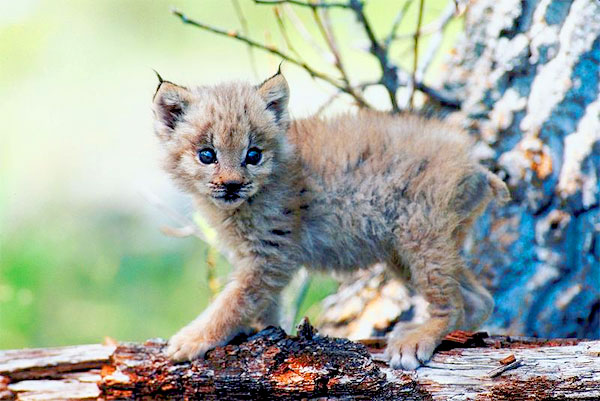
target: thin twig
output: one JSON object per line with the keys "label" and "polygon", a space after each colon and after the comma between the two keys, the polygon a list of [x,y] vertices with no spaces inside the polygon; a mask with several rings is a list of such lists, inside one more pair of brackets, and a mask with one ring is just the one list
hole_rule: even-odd
{"label": "thin twig", "polygon": [[317,71],[304,62],[293,57],[288,54],[284,53],[273,46],[269,46],[255,41],[235,31],[227,31],[190,19],[186,15],[173,8],[172,13],[180,18],[182,22],[219,35],[236,39],[253,47],[263,50],[280,57],[285,60],[302,68],[314,78],[318,78],[347,93],[353,97],[361,107],[369,107],[361,98],[357,98],[353,94],[349,92],[345,85],[341,84],[334,78],[321,72]]}
{"label": "thin twig", "polygon": [[[390,98],[393,113],[400,110],[395,95],[399,87],[409,85],[411,81],[409,74],[390,62],[386,49],[376,39],[369,22],[364,14],[363,9],[364,4],[359,0],[350,0],[349,4],[356,15],[359,22],[363,27],[371,44],[370,53],[374,55],[379,62],[382,72],[382,76],[378,81],[350,87],[352,89],[357,88],[362,90],[368,86],[381,85],[386,89]],[[348,94],[353,97],[360,107],[370,107],[361,96],[356,96],[356,91],[349,90],[349,86],[333,77],[322,72],[316,70],[299,58],[294,57],[272,46],[260,43],[234,31],[227,31],[190,19],[184,14],[173,8],[172,13],[178,17],[182,22],[219,35],[236,39],[252,47],[257,48],[278,56],[285,60],[302,68],[312,77],[328,83],[342,92]],[[431,100],[446,107],[459,108],[461,102],[446,95],[441,91],[428,87],[424,83],[417,81],[414,88],[428,95]],[[298,30],[307,41],[311,36],[288,4],[284,6],[286,12]],[[327,56],[331,54],[321,49]],[[313,40],[313,46],[319,48]]]}
{"label": "thin twig", "polygon": [[366,89],[369,87],[380,85],[382,85],[382,82],[379,80],[375,81],[372,81],[360,83],[361,84],[356,85],[356,87],[364,91]]}
{"label": "thin twig", "polygon": [[309,44],[313,49],[317,53],[327,62],[333,62],[332,55],[324,49],[316,42],[311,34],[303,24],[301,19],[297,16],[292,7],[286,4],[283,7],[284,12],[294,26],[298,33],[302,36],[303,40]]}
{"label": "thin twig", "polygon": [[303,61],[302,58],[293,45],[287,33],[287,28],[286,30],[285,24],[281,15],[280,7],[274,7],[273,10],[281,34],[288,49],[295,54],[298,59]]}
{"label": "thin twig", "polygon": [[354,12],[359,22],[365,31],[370,43],[370,52],[376,57],[379,62],[382,74],[381,82],[388,93],[392,107],[392,112],[396,113],[400,110],[396,99],[396,92],[399,87],[397,72],[397,67],[393,65],[389,62],[387,50],[385,47],[380,44],[375,35],[369,21],[364,13],[364,3],[359,0],[350,0],[349,4]]}
{"label": "thin twig", "polygon": [[[454,97],[447,93],[443,90],[433,88],[429,86],[418,80],[415,84],[415,89],[420,91],[427,95],[429,99],[442,106],[454,109],[460,109],[461,105],[460,100]],[[409,74],[403,70],[399,70],[399,76],[400,86],[409,86],[411,82],[411,78]]]}
{"label": "thin twig", "polygon": [[430,66],[443,42],[444,35],[447,27],[452,18],[455,14],[455,5],[454,0],[450,0],[446,8],[443,12],[440,18],[439,28],[430,39],[428,45],[426,52],[421,61],[416,74],[416,81],[423,81],[428,68]]}
{"label": "thin twig", "polygon": [[152,192],[145,192],[143,195],[149,203],[166,215],[181,227],[173,229],[167,228],[166,230],[168,235],[172,231],[174,235],[172,236],[187,236],[191,235],[195,236],[207,244],[212,245],[208,239],[193,220],[179,213],[166,204],[162,199]]}
{"label": "thin twig", "polygon": [[296,0],[254,0],[255,4],[268,5],[289,4],[306,7],[313,8],[351,8],[348,4],[340,2],[304,2]]}
{"label": "thin twig", "polygon": [[296,321],[298,317],[298,313],[306,297],[311,282],[311,278],[305,268],[301,268],[298,274],[297,280],[298,284],[298,288],[296,292],[296,296],[290,306],[287,312],[284,317],[283,327],[287,332],[291,332],[294,327]]}
{"label": "thin twig", "polygon": [[427,48],[423,56],[420,64],[417,69],[415,76],[415,80],[424,80],[425,73],[430,66],[443,42],[443,35],[441,32],[438,34],[436,33],[430,40]]}
{"label": "thin twig", "polygon": [[244,36],[235,31],[227,31],[190,19],[184,14],[175,9],[171,12],[180,18],[182,22],[219,35],[236,39],[251,46],[268,52],[274,54],[291,63],[299,66],[304,69],[312,76],[323,80],[338,88],[343,89],[340,84],[330,77],[313,69],[305,63],[294,58],[280,51],[275,47],[262,44]]}
{"label": "thin twig", "polygon": [[414,94],[417,80],[416,77],[418,65],[418,57],[419,47],[420,31],[422,23],[424,4],[425,0],[419,0],[419,6],[417,23],[417,27],[415,31],[414,37],[413,60],[412,77],[411,82],[410,93],[408,103],[409,108],[413,110],[414,104]]}
{"label": "thin twig", "polygon": [[[349,77],[343,64],[335,36],[331,27],[331,22],[326,9],[319,9],[313,8],[313,17],[317,26],[319,29],[330,51],[334,57],[334,64],[337,70],[340,72],[342,80],[347,88],[347,92],[351,94],[356,99],[360,98],[363,104],[367,104],[366,100],[351,85]],[[322,14],[323,18],[320,18]]]}
{"label": "thin twig", "polygon": [[314,116],[320,116],[335,100],[339,97],[342,92],[338,91],[337,92],[330,96],[317,110],[314,114]]}
{"label": "thin twig", "polygon": [[428,96],[432,100],[442,106],[454,109],[460,109],[461,105],[460,100],[452,97],[446,94],[441,91],[428,86],[418,80],[415,85],[415,89],[419,90]]}
{"label": "thin twig", "polygon": [[328,31],[324,25],[320,15],[319,10],[315,8],[312,10],[313,18],[318,28],[330,51],[333,56],[334,62],[335,67],[340,71],[343,81],[347,84],[349,84],[348,80],[347,75],[343,66],[340,55],[338,51],[337,44],[334,37],[332,33]]}
{"label": "thin twig", "polygon": [[[415,82],[415,89],[425,94],[434,102],[444,107],[455,109],[460,109],[461,105],[460,100],[452,96],[452,95],[441,89],[436,89],[429,86],[418,80]],[[412,83],[412,79],[409,73],[401,69],[398,69],[399,86],[404,87],[410,87]],[[364,83],[369,87],[377,84],[372,82],[370,83]]]}
{"label": "thin twig", "polygon": [[[243,34],[247,36],[249,35],[248,24],[238,0],[232,0],[233,5],[242,30]],[[251,68],[255,77],[258,81],[259,77],[258,70],[256,64],[256,59],[252,47],[248,45],[247,47],[248,55],[250,62]]]}
{"label": "thin twig", "polygon": [[211,294],[211,299],[214,299],[220,291],[221,287],[221,283],[217,274],[217,256],[218,256],[216,248],[211,246],[207,248],[205,261],[206,263],[206,277],[209,290]]}
{"label": "thin twig", "polygon": [[390,32],[384,41],[384,45],[387,49],[396,36],[398,30],[405,15],[413,0],[406,0],[402,7],[397,14],[392,25]]}
{"label": "thin twig", "polygon": [[[277,49],[277,45],[275,44],[271,34],[270,30],[266,29],[265,28],[263,32],[264,38],[264,42],[263,42],[265,47],[270,48]],[[278,66],[281,65],[281,60],[277,60],[277,59],[270,56],[269,55],[269,59],[270,63],[274,66]]]}
{"label": "thin twig", "polygon": [[[437,19],[421,27],[418,32],[421,37],[428,35],[433,34],[439,31],[444,28],[451,21],[453,17],[458,17],[461,15],[461,11],[457,12],[453,2],[451,8],[448,6]],[[415,33],[406,33],[408,34],[396,35],[391,40],[398,40],[414,38]]]}

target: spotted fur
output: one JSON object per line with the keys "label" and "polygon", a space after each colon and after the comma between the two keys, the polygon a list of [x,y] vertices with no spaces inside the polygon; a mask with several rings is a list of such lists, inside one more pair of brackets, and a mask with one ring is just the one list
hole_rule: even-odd
{"label": "spotted fur", "polygon": [[[288,87],[283,75],[278,74],[257,86],[235,83],[185,88],[165,81],[161,83],[154,98],[155,129],[165,151],[165,168],[181,188],[192,195],[198,208],[217,231],[222,245],[228,250],[235,270],[228,285],[206,310],[171,339],[168,351],[173,360],[185,360],[201,356],[210,348],[225,342],[252,324],[259,328],[278,323],[277,305],[280,293],[300,266],[323,271],[351,271],[383,262],[400,275],[409,277],[412,284],[430,303],[430,321],[409,330],[392,332],[387,351],[394,367],[413,369],[429,359],[443,336],[453,329],[474,329],[487,318],[493,306],[493,299],[465,266],[459,252],[466,232],[491,199],[508,200],[509,194],[503,182],[470,157],[471,141],[463,132],[442,122],[407,114],[396,116],[370,111],[362,111],[329,119],[314,117],[291,122],[287,108]],[[215,149],[218,163],[204,164],[198,160],[198,151],[204,148]],[[262,150],[262,160],[256,165],[247,165],[244,158],[250,147]],[[240,187],[239,193],[226,201],[220,195],[231,182]]]}

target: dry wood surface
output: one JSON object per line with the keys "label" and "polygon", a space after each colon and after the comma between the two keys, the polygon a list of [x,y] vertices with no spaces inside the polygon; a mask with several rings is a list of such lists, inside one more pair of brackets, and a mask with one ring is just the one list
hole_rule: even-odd
{"label": "dry wood surface", "polygon": [[486,333],[453,332],[445,339],[431,362],[414,372],[389,369],[383,353],[385,338],[373,338],[358,342],[318,335],[308,323],[303,323],[297,336],[289,336],[281,329],[271,327],[249,337],[236,339],[228,345],[211,350],[205,359],[189,363],[173,364],[164,356],[165,340],[148,340],[143,344],[125,343],[118,345],[87,345],[45,349],[0,351],[0,400],[69,400],[198,399],[227,400],[254,399],[327,400],[600,400],[600,342],[570,339],[546,340],[500,336],[488,337]]}

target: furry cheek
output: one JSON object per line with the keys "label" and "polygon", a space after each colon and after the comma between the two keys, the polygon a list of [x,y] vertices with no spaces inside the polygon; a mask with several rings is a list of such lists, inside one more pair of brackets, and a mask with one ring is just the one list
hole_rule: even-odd
{"label": "furry cheek", "polygon": [[268,179],[268,177],[272,175],[273,169],[273,158],[272,154],[267,154],[263,156],[263,161],[258,165],[254,166],[248,165],[247,170],[251,177],[251,181],[258,183],[262,183]]}
{"label": "furry cheek", "polygon": [[177,175],[183,178],[187,184],[187,187],[195,193],[204,195],[211,193],[207,186],[214,172],[214,165],[202,165],[197,159],[195,152],[186,152],[180,156],[178,165],[177,166]]}

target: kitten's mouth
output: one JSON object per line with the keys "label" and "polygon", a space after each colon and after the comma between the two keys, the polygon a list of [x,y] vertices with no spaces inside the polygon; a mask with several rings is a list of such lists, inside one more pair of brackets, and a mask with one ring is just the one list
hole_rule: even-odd
{"label": "kitten's mouth", "polygon": [[246,199],[238,193],[226,193],[222,195],[212,195],[213,200],[217,205],[224,206],[228,207],[237,206],[242,203]]}
{"label": "kitten's mouth", "polygon": [[236,201],[242,197],[239,194],[235,193],[228,193],[218,198],[219,199],[220,199],[227,202],[232,202]]}
{"label": "kitten's mouth", "polygon": [[210,196],[212,201],[217,207],[225,209],[233,209],[238,207],[251,198],[255,193],[253,184],[245,184],[241,185],[230,185],[230,188],[223,186],[212,185]]}

